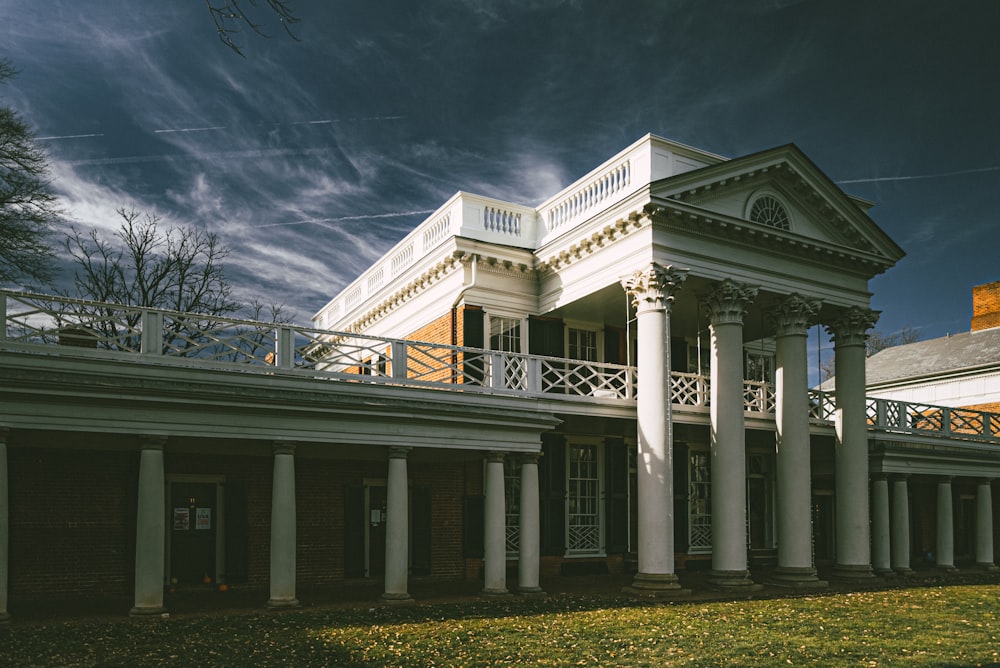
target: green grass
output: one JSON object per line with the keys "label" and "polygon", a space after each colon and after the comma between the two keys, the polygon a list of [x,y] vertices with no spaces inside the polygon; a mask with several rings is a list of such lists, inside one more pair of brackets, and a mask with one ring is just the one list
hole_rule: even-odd
{"label": "green grass", "polygon": [[0,666],[296,665],[475,666],[500,665],[581,666],[722,666],[796,665],[855,666],[912,665],[930,666],[985,665],[1000,663],[1000,585],[910,589],[755,601],[640,604],[624,599],[582,596],[503,600],[393,608],[193,616],[163,620],[78,621],[54,624],[13,624],[0,631]]}

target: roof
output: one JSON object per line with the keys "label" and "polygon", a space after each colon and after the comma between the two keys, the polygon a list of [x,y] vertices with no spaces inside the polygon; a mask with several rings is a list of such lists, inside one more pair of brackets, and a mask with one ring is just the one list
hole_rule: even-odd
{"label": "roof", "polygon": [[868,359],[866,366],[866,382],[869,386],[935,375],[941,375],[991,365],[1000,366],[1000,327],[990,329],[968,332],[884,349]]}

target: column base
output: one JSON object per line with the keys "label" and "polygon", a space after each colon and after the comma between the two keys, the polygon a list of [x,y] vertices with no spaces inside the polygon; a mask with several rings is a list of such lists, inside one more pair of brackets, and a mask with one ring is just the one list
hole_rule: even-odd
{"label": "column base", "polygon": [[776,586],[793,589],[795,591],[812,591],[826,589],[829,582],[818,579],[816,570],[811,567],[782,567],[778,566],[768,583]]}
{"label": "column base", "polygon": [[736,590],[746,592],[760,591],[764,587],[756,583],[751,579],[749,571],[733,571],[713,570],[709,574],[708,582],[715,588],[730,591]]}
{"label": "column base", "polygon": [[8,624],[11,620],[11,616],[8,612],[4,611],[5,612],[0,612],[0,625]]}
{"label": "column base", "polygon": [[156,607],[134,606],[129,610],[129,615],[133,617],[151,618],[156,617],[162,617],[168,614],[165,608],[161,606]]}
{"label": "column base", "polygon": [[407,593],[390,593],[386,592],[379,596],[379,600],[382,605],[393,606],[400,606],[415,605],[415,600]]}
{"label": "column base", "polygon": [[876,577],[887,578],[893,578],[897,577],[897,573],[890,568],[876,568],[872,571]]}
{"label": "column base", "polygon": [[519,586],[516,593],[520,596],[529,597],[544,597],[548,595],[544,590],[537,586],[526,587],[524,586]]}
{"label": "column base", "polygon": [[976,569],[985,571],[990,572],[995,572],[1000,571],[1000,567],[993,563],[981,563],[977,562],[975,566]]}
{"label": "column base", "polygon": [[692,590],[682,588],[676,574],[655,574],[638,572],[635,576],[632,584],[623,588],[622,592],[631,596],[651,598],[668,598],[689,596]]}
{"label": "column base", "polygon": [[480,595],[490,597],[506,597],[512,595],[510,591],[506,588],[485,588],[480,591]]}
{"label": "column base", "polygon": [[836,564],[831,571],[831,578],[837,580],[844,582],[857,583],[867,582],[873,580],[875,576],[869,564]]}
{"label": "column base", "polygon": [[913,575],[914,571],[908,566],[901,566],[897,567],[892,567],[899,577],[907,577]]}
{"label": "column base", "polygon": [[943,565],[935,564],[935,570],[939,572],[950,574],[959,572],[959,570],[956,566],[952,565]]}
{"label": "column base", "polygon": [[300,603],[297,598],[285,599],[275,599],[273,598],[268,600],[266,607],[270,610],[277,611],[287,609],[291,609],[300,607]]}

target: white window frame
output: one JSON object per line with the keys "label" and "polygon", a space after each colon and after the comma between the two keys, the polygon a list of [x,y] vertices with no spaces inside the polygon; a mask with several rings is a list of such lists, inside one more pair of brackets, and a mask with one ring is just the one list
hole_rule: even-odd
{"label": "white window frame", "polygon": [[571,360],[570,349],[570,331],[573,330],[590,332],[595,334],[595,359],[591,360],[581,360],[599,363],[604,363],[604,328],[602,323],[568,320],[564,320],[564,343],[565,357]]}
{"label": "white window frame", "polygon": [[[564,539],[566,548],[565,557],[601,557],[606,556],[606,525],[605,508],[606,504],[605,465],[604,441],[600,438],[574,438],[567,441],[565,454],[566,486],[565,521],[565,532]],[[597,486],[595,499],[597,506],[598,546],[594,549],[575,549],[570,547],[571,510],[570,493],[571,455],[574,446],[579,447],[593,447],[595,451],[596,477]]]}

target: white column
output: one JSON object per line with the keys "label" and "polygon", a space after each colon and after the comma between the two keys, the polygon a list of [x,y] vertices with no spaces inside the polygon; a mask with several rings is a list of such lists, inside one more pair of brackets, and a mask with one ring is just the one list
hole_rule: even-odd
{"label": "white column", "polygon": [[409,525],[407,456],[411,448],[405,447],[389,447],[389,453],[386,498],[386,522],[385,589],[380,599],[390,603],[409,603],[413,601],[408,592],[409,547]]}
{"label": "white column", "polygon": [[631,586],[624,588],[627,593],[645,596],[669,596],[687,593],[680,586],[675,572],[674,553],[673,456],[670,378],[670,333],[669,314],[675,293],[686,279],[687,271],[651,263],[647,268],[623,279],[622,283],[636,310],[638,341],[638,360],[637,432],[638,446],[637,474],[638,550],[638,571]]}
{"label": "white column", "polygon": [[952,478],[947,475],[938,479],[937,488],[936,521],[936,545],[935,562],[937,567],[949,570],[955,570],[954,559],[954,534],[953,521]]}
{"label": "white column", "polygon": [[136,538],[134,604],[129,614],[136,615],[151,615],[164,613],[163,598],[165,550],[165,498],[163,452],[165,437],[143,437],[141,441],[138,488]]}
{"label": "white column", "polygon": [[9,485],[7,455],[7,439],[9,431],[6,427],[0,427],[0,624],[8,622],[10,618],[8,610],[9,561]]}
{"label": "white column", "polygon": [[836,563],[833,576],[843,579],[865,579],[874,577],[871,570],[868,490],[869,484],[868,443],[865,390],[866,331],[877,321],[878,312],[857,307],[843,310],[828,326],[835,343],[835,428],[836,434],[835,463]]}
{"label": "white column", "polygon": [[891,543],[890,532],[889,489],[888,481],[885,474],[881,474],[874,477],[872,484],[871,510],[872,514],[872,564],[876,575],[883,576],[889,576],[895,574],[891,567],[890,548]]}
{"label": "white column", "polygon": [[892,568],[897,574],[906,575],[912,573],[910,566],[909,504],[908,495],[907,475],[894,475],[892,481],[892,508],[891,531],[891,562]]}
{"label": "white column", "polygon": [[771,313],[776,329],[776,439],[778,564],[773,576],[777,583],[800,587],[815,588],[827,585],[818,579],[813,559],[811,507],[812,503],[808,392],[807,341],[808,330],[819,310],[821,303],[793,294],[784,299]]}
{"label": "white column", "polygon": [[296,506],[294,449],[294,443],[278,441],[273,444],[274,457],[273,468],[270,544],[270,597],[266,605],[271,608],[297,607],[299,603],[296,597]]}
{"label": "white column", "polygon": [[543,593],[539,583],[540,551],[539,491],[538,478],[538,454],[533,453],[521,455],[520,462],[519,575],[518,592],[527,595]]}
{"label": "white column", "polygon": [[711,428],[712,572],[709,580],[714,585],[728,588],[753,586],[747,566],[746,461],[743,389],[743,317],[750,302],[756,297],[757,288],[725,279],[705,299],[706,310],[710,319],[711,341]]}
{"label": "white column", "polygon": [[482,593],[489,595],[505,595],[509,593],[506,586],[506,523],[504,473],[504,453],[494,451],[487,454],[485,489],[486,494],[484,512],[484,588]]}
{"label": "white column", "polygon": [[993,508],[990,479],[979,479],[977,486],[976,544],[976,559],[977,567],[993,571],[998,569],[994,563],[993,530]]}

